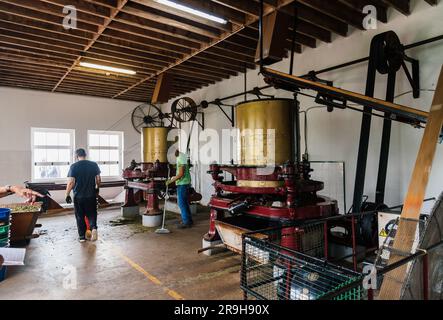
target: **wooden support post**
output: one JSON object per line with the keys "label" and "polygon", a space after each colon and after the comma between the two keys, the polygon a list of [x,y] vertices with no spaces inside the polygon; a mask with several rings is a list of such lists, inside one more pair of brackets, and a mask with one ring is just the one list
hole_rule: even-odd
{"label": "wooden support post", "polygon": [[172,89],[173,75],[169,73],[162,73],[157,79],[156,85],[152,97],[151,103],[154,104],[161,103],[167,103],[170,97],[170,93]]}
{"label": "wooden support post", "polygon": [[[397,232],[395,238],[393,248],[399,252],[411,252],[415,238],[417,228],[421,210],[426,191],[439,137],[443,126],[443,69],[442,67],[436,90],[433,103],[428,120],[409,187]],[[383,300],[397,300],[401,299],[402,293],[406,278],[408,263],[386,274],[381,288],[379,298]],[[395,263],[403,258],[403,257],[392,252],[389,264]]]}
{"label": "wooden support post", "polygon": [[[263,24],[263,59],[264,65],[269,65],[281,61],[286,55],[286,51],[285,47],[287,39],[291,38],[289,27],[291,26],[291,17],[285,13],[279,12],[274,12],[271,14],[264,17]],[[258,47],[255,60],[258,64],[260,60],[260,48]]]}

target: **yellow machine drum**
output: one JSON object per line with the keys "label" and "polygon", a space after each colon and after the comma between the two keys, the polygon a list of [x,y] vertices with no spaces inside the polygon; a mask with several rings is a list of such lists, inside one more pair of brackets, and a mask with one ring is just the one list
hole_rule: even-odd
{"label": "yellow machine drum", "polygon": [[147,163],[154,163],[158,160],[162,163],[167,163],[167,157],[168,147],[167,136],[170,129],[163,127],[155,127],[151,128],[147,127],[142,129],[142,162]]}
{"label": "yellow machine drum", "polygon": [[[281,165],[288,161],[293,160],[294,156],[294,134],[293,125],[294,101],[287,99],[269,99],[265,100],[259,100],[242,103],[236,106],[236,115],[237,127],[239,131],[238,140],[239,166],[269,166],[273,167]],[[238,181],[238,186],[251,187],[276,187],[281,184],[277,181]]]}

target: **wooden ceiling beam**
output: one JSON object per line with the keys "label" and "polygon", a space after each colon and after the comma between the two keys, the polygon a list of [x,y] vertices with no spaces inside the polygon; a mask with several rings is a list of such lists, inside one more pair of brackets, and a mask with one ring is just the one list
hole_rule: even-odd
{"label": "wooden ceiling beam", "polygon": [[[8,14],[14,14],[14,15],[43,22],[51,23],[57,26],[62,26],[63,19],[60,17],[42,12],[40,12],[37,10],[24,8],[11,3],[0,2],[0,12]],[[98,33],[99,26],[79,21],[77,23],[77,30],[87,31],[93,33]]]}
{"label": "wooden ceiling beam", "polygon": [[177,29],[181,29],[188,32],[200,35],[203,35],[211,39],[214,39],[220,36],[220,32],[213,30],[209,30],[205,28],[192,25],[181,21],[172,17],[165,17],[156,12],[152,10],[148,10],[143,6],[137,3],[129,2],[127,6],[124,7],[122,11],[128,14],[134,15],[144,19],[154,21]]}
{"label": "wooden ceiling beam", "polygon": [[[195,23],[208,26],[212,28],[226,31],[231,32],[233,27],[231,22],[224,24],[218,23],[211,20],[194,15],[186,12],[160,3],[153,0],[131,0],[134,2],[144,6],[144,7],[149,8],[147,11],[152,11],[152,10],[164,12],[168,16],[172,18],[172,16],[183,18],[187,20],[192,21]],[[183,3],[179,1],[180,5]]]}
{"label": "wooden ceiling beam", "polygon": [[322,13],[330,16],[344,22],[349,24],[358,29],[364,30],[363,26],[364,14],[361,12],[352,9],[336,0],[330,0],[326,1],[320,0],[299,0],[297,1],[316,10]]}
{"label": "wooden ceiling beam", "polygon": [[56,5],[58,5],[62,7],[67,6],[74,6],[78,11],[105,18],[108,18],[111,14],[111,8],[101,5],[97,5],[96,3],[90,2],[83,0],[41,0],[41,1]]}
{"label": "wooden ceiling beam", "polygon": [[27,55],[22,52],[17,52],[13,53],[11,52],[7,52],[6,48],[0,46],[1,51],[0,54],[0,60],[16,62],[26,64],[32,64],[51,67],[57,68],[61,68],[65,69],[69,68],[68,63],[64,64],[59,61],[53,60],[55,59],[45,57],[45,58],[35,56]]}
{"label": "wooden ceiling beam", "polygon": [[259,6],[254,1],[250,0],[244,0],[240,1],[234,0],[212,0],[212,2],[220,4],[232,9],[242,12],[245,14],[252,16],[256,19],[259,15]]}
{"label": "wooden ceiling beam", "polygon": [[115,21],[121,22],[127,24],[142,28],[155,32],[187,40],[196,42],[202,45],[210,41],[212,39],[203,35],[194,33],[181,29],[177,28],[154,21],[146,19],[133,15],[122,12],[116,17]]}
{"label": "wooden ceiling beam", "polygon": [[115,37],[111,37],[106,34],[102,34],[102,36],[97,41],[97,43],[107,44],[108,45],[112,45],[118,47],[130,49],[134,51],[138,51],[142,53],[149,52],[155,55],[162,56],[166,58],[174,59],[179,59],[183,57],[185,53],[180,53],[164,49],[160,49],[156,47],[150,46],[146,44],[145,45],[134,42],[130,40],[125,40],[121,38],[116,39]]}
{"label": "wooden ceiling beam", "polygon": [[88,40],[92,39],[94,33],[85,31],[73,29],[69,30],[65,30],[61,25],[57,25],[55,24],[37,20],[30,18],[15,15],[10,13],[0,12],[0,19],[1,21],[23,26],[23,25],[37,30],[42,30],[42,31],[55,33],[64,36],[79,39],[80,42],[85,39]]}
{"label": "wooden ceiling beam", "polygon": [[117,30],[113,30],[109,29],[103,33],[104,36],[108,36],[115,39],[126,41],[126,40],[130,42],[138,45],[147,46],[162,50],[167,50],[175,53],[182,54],[188,54],[193,51],[189,48],[184,47],[171,44],[149,38],[149,39],[135,35],[129,34]]}
{"label": "wooden ceiling beam", "polygon": [[197,42],[188,40],[178,37],[166,34],[157,32],[137,26],[131,25],[117,21],[113,21],[109,26],[108,29],[127,33],[129,37],[130,36],[134,35],[148,39],[151,39],[165,43],[192,49],[199,49],[201,45]]}
{"label": "wooden ceiling beam", "polygon": [[36,48],[45,51],[59,54],[61,56],[70,56],[74,57],[78,55],[80,51],[78,50],[74,50],[52,45],[48,45],[37,41],[37,40],[26,39],[23,37],[16,37],[7,35],[7,31],[3,31],[0,35],[0,43],[17,45],[26,48],[31,49],[31,50]]}
{"label": "wooden ceiling beam", "polygon": [[242,12],[233,9],[210,1],[192,0],[179,0],[180,3],[193,8],[213,15],[219,17],[226,19],[237,25],[243,25],[247,22],[246,19],[246,15]]}
{"label": "wooden ceiling beam", "polygon": [[[329,31],[344,37],[347,37],[349,28],[348,24],[335,18],[313,9],[307,6],[297,2],[297,11],[299,19],[304,21],[315,25]],[[293,4],[284,8],[288,14],[294,15],[294,6]]]}
{"label": "wooden ceiling beam", "polygon": [[38,43],[42,43],[65,49],[80,51],[82,50],[82,45],[75,42],[65,41],[69,38],[64,39],[63,37],[58,38],[53,35],[44,34],[43,32],[35,33],[29,32],[29,30],[24,27],[19,26],[15,26],[11,27],[0,22],[0,30],[2,30],[0,33],[1,35],[6,36],[13,38],[26,40],[33,41]]}
{"label": "wooden ceiling beam", "polygon": [[[41,13],[49,14],[55,16],[58,20],[61,25],[66,15],[63,13],[63,9],[59,5],[55,5],[46,2],[33,0],[2,0],[2,2],[7,3],[26,9],[31,9],[37,11]],[[77,11],[77,22],[81,22],[98,26],[104,24],[104,18],[82,12],[83,11]]]}
{"label": "wooden ceiling beam", "polygon": [[[87,52],[95,43],[106,29],[108,25],[109,25],[118,14],[125,5],[127,4],[128,0],[118,0],[117,2],[118,6],[114,9],[113,9],[111,14],[109,18],[105,19],[104,25],[100,26],[100,27],[98,31],[90,41],[88,45],[84,48],[83,52]],[[68,75],[71,70],[81,61],[82,55],[79,55],[77,59],[73,62],[72,66],[68,69],[66,73],[54,87],[52,91],[52,93],[56,91],[58,87]]]}
{"label": "wooden ceiling beam", "polygon": [[394,7],[396,10],[407,16],[409,16],[411,12],[410,11],[410,1],[408,0],[383,0],[383,2],[390,6]]}
{"label": "wooden ceiling beam", "polygon": [[386,23],[388,22],[388,18],[387,13],[388,6],[380,0],[338,0],[342,3],[352,8],[361,12],[365,6],[370,5],[374,6],[377,10],[376,12],[377,14],[377,19],[381,22]]}
{"label": "wooden ceiling beam", "polygon": [[126,59],[130,59],[130,57],[138,59],[142,59],[146,62],[153,63],[158,63],[159,66],[168,65],[168,63],[172,63],[175,59],[167,57],[154,54],[151,52],[147,52],[137,51],[123,47],[114,45],[107,43],[103,43],[97,42],[91,50],[91,52],[95,52],[99,50],[103,51],[104,50],[108,52],[112,52],[118,55],[121,55],[121,58]]}

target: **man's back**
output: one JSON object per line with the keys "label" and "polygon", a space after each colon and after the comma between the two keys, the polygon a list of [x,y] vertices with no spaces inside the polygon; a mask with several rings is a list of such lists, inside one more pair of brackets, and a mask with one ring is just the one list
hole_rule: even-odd
{"label": "man's back", "polygon": [[69,177],[75,178],[74,196],[77,198],[90,198],[95,197],[96,176],[100,175],[100,170],[97,163],[90,161],[86,160],[82,160],[72,165],[69,171],[68,176]]}

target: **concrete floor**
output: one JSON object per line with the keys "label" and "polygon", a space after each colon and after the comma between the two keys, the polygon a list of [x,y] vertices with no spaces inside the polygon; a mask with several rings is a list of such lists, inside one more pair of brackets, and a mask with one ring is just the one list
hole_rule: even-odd
{"label": "concrete floor", "polygon": [[187,230],[178,230],[174,229],[175,217],[168,221],[172,233],[168,235],[156,235],[154,230],[142,227],[140,222],[115,227],[109,222],[121,218],[119,208],[100,212],[99,217],[99,242],[80,244],[77,240],[75,220],[72,214],[38,219],[42,226],[41,230],[47,231],[37,239],[32,240],[27,249],[25,267],[9,267],[7,279],[0,283],[0,300],[11,299],[143,299],[155,300],[160,299],[212,300],[242,299],[242,293],[239,287],[240,256],[227,252],[210,257],[196,253],[201,246],[202,235],[208,230],[208,213],[197,214],[195,227]]}

